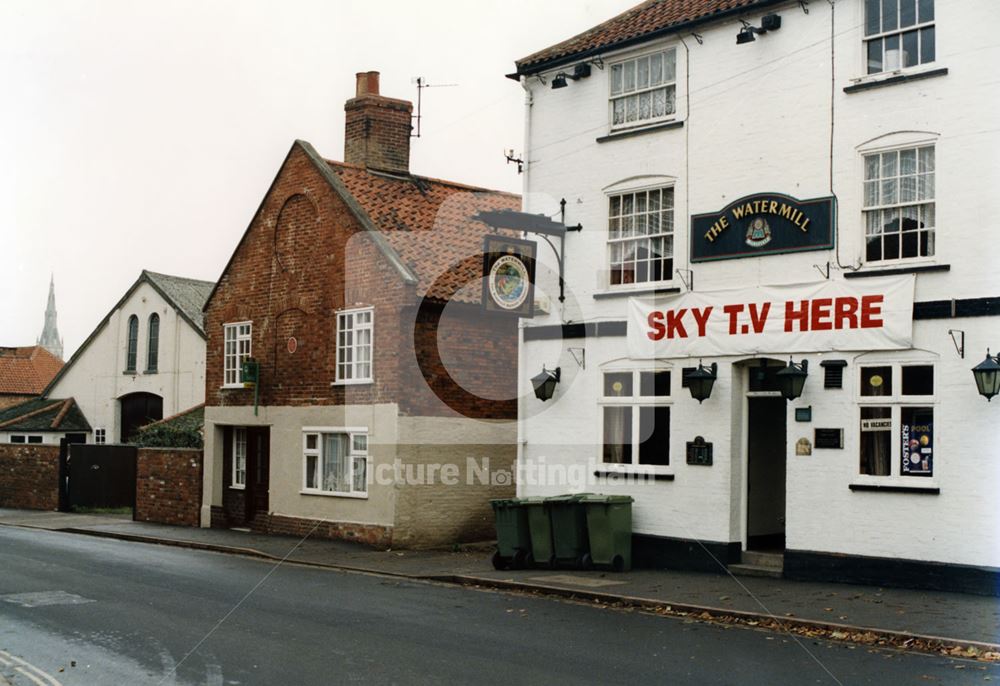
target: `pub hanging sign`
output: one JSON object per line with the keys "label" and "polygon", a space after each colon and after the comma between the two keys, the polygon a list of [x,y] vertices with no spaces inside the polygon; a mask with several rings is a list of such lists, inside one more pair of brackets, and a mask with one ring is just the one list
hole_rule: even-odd
{"label": "pub hanging sign", "polygon": [[530,241],[498,235],[487,235],[484,240],[483,254],[482,305],[489,312],[499,312],[527,318],[533,317],[536,244]]}
{"label": "pub hanging sign", "polygon": [[744,197],[731,203],[719,212],[693,215],[691,219],[691,263],[805,251],[830,249],[834,246],[835,200],[832,196],[802,201],[780,193],[763,193]]}

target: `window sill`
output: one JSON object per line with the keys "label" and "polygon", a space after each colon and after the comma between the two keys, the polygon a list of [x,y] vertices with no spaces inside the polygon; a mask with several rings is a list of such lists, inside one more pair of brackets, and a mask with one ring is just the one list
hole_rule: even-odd
{"label": "window sill", "polygon": [[366,379],[364,380],[344,380],[331,382],[330,385],[334,387],[339,386],[347,386],[362,385],[366,385],[374,383],[373,379]]}
{"label": "window sill", "polygon": [[630,480],[643,481],[647,480],[660,481],[674,481],[675,477],[674,473],[634,471],[617,469],[599,469],[594,471],[594,476],[600,478],[607,478],[613,480]]}
{"label": "window sill", "polygon": [[146,370],[142,373],[145,375],[154,375],[158,374],[158,370]]}
{"label": "window sill", "polygon": [[128,376],[135,376],[139,373],[135,370],[124,370],[121,374]]}
{"label": "window sill", "polygon": [[220,386],[220,390],[249,390],[251,389],[246,389],[242,383],[238,384],[228,384]]}
{"label": "window sill", "polygon": [[862,268],[861,270],[853,272],[846,271],[844,274],[844,279],[868,278],[872,277],[896,275],[941,272],[945,272],[950,271],[950,264],[925,264],[921,265],[881,268]]}
{"label": "window sill", "polygon": [[908,72],[896,71],[862,77],[855,83],[842,89],[846,93],[852,93],[935,77],[948,75],[948,68],[937,68],[924,71]]}
{"label": "window sill", "polygon": [[245,491],[245,485],[231,485],[227,487],[231,490]]}
{"label": "window sill", "polygon": [[654,287],[652,288],[610,290],[597,292],[593,294],[593,298],[597,300],[628,297],[636,297],[654,295],[672,295],[679,294],[682,290],[678,287]]}
{"label": "window sill", "polygon": [[362,493],[331,492],[308,489],[303,489],[299,491],[300,495],[314,496],[331,497],[368,500],[368,493]]}
{"label": "window sill", "polygon": [[[849,486],[850,490],[856,492],[876,492],[905,493],[935,495],[940,495],[940,488],[936,486],[913,486],[894,484],[850,483]],[[928,477],[909,477],[915,479]]]}
{"label": "window sill", "polygon": [[606,135],[596,138],[596,143],[603,143],[653,132],[679,128],[683,127],[684,121],[672,120],[646,126],[639,126],[631,128],[614,130]]}

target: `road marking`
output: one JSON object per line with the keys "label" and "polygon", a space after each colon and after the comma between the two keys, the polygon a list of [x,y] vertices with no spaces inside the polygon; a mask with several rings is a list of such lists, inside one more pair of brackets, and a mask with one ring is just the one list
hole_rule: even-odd
{"label": "road marking", "polygon": [[31,592],[14,594],[0,595],[0,600],[30,608],[55,605],[68,605],[90,603],[96,601],[59,590],[55,591]]}
{"label": "road marking", "polygon": [[[39,668],[3,650],[0,650],[0,659],[9,665],[13,662],[23,666],[14,669],[33,681],[39,686],[63,686],[58,680]],[[32,673],[45,680],[44,682],[32,675]]]}
{"label": "road marking", "polygon": [[47,683],[40,680],[24,669],[20,667],[14,669],[33,682],[38,686],[50,686]]}

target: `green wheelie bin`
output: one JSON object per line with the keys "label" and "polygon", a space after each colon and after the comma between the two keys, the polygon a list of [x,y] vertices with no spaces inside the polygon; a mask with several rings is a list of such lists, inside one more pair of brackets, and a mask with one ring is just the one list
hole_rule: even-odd
{"label": "green wheelie bin", "polygon": [[531,540],[528,523],[527,512],[520,499],[498,499],[490,501],[495,514],[497,537],[497,549],[493,555],[492,562],[494,569],[519,568],[529,565],[531,558]]}
{"label": "green wheelie bin", "polygon": [[522,507],[527,513],[527,518],[530,534],[531,556],[536,566],[553,566],[555,560],[552,536],[552,530],[548,506],[544,497],[535,496],[521,499]]}
{"label": "green wheelie bin", "polygon": [[585,508],[591,560],[593,564],[608,567],[617,572],[628,571],[631,567],[632,515],[633,497],[625,495],[607,495],[589,494],[582,497],[581,501]]}
{"label": "green wheelie bin", "polygon": [[587,519],[583,499],[589,494],[575,494],[550,497],[546,499],[552,526],[554,554],[556,566],[569,566],[586,569],[592,566],[587,531]]}

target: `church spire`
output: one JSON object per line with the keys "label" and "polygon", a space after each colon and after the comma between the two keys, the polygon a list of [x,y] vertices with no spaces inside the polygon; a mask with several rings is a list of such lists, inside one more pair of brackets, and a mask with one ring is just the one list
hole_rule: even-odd
{"label": "church spire", "polygon": [[45,322],[42,334],[37,340],[37,344],[43,347],[58,358],[62,359],[63,355],[63,344],[62,340],[59,336],[57,325],[57,315],[55,303],[54,282],[54,274],[50,279],[50,285],[46,310],[45,313]]}

